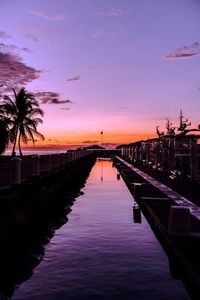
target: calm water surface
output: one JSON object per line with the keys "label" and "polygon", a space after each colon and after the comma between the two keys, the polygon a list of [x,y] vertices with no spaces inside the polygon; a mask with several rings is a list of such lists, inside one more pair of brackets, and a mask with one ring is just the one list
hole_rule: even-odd
{"label": "calm water surface", "polygon": [[32,300],[97,299],[109,299],[156,300],[183,300],[190,299],[185,290],[181,281],[173,279],[169,271],[169,263],[167,258],[144,217],[142,215],[142,223],[134,223],[132,210],[133,204],[133,199],[123,181],[117,179],[117,172],[110,161],[97,161],[83,190],[84,195],[79,197],[72,208],[68,222],[58,230],[46,248],[44,259],[36,269],[31,279],[21,285],[16,291],[12,299],[17,300]]}

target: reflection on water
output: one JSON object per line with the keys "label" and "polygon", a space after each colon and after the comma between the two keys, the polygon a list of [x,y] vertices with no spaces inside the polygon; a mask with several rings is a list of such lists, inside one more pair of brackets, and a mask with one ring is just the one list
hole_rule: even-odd
{"label": "reflection on water", "polygon": [[84,194],[78,198],[73,207],[72,212],[68,215],[69,221],[59,229],[46,247],[44,259],[36,269],[31,279],[23,283],[15,293],[12,299],[19,300],[57,300],[76,299],[135,300],[140,299],[153,300],[158,299],[166,300],[189,299],[181,282],[173,279],[170,273],[168,260],[146,221],[142,215],[142,223],[133,222],[133,199],[122,180],[117,180],[117,170],[113,168],[111,161],[97,161],[83,190]]}

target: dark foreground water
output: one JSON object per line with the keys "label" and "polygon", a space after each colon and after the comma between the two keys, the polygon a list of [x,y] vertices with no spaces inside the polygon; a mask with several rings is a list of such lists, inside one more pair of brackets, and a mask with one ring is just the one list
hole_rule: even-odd
{"label": "dark foreground water", "polygon": [[33,276],[16,290],[12,299],[17,300],[68,300],[77,299],[136,300],[183,300],[190,299],[185,290],[181,281],[171,278],[168,259],[142,214],[142,223],[133,223],[133,199],[123,181],[117,179],[117,172],[110,161],[97,161],[83,190],[85,195],[79,197],[72,208],[68,222],[58,230],[46,248],[46,252],[43,260],[40,265],[36,268]]}

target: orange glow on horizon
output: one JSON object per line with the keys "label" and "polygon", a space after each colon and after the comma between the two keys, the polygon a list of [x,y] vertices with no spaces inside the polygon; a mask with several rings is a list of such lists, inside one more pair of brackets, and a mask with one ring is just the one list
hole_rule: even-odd
{"label": "orange glow on horizon", "polygon": [[[103,132],[103,135],[101,136],[99,131],[99,134],[90,134],[92,133],[65,137],[61,136],[52,137],[46,136],[44,141],[38,140],[33,145],[31,141],[27,144],[22,144],[22,148],[39,149],[73,149],[80,146],[84,147],[95,144],[101,145],[110,148],[114,148],[118,145],[123,144],[127,144],[142,140],[145,140],[149,138],[155,138],[156,135],[148,132],[144,133],[137,133],[133,134],[120,132],[120,133]],[[9,148],[13,146],[11,144]]]}

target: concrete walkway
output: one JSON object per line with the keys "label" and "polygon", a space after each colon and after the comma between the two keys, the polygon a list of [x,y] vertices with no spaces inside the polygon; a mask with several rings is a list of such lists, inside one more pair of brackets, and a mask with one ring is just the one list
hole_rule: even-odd
{"label": "concrete walkway", "polygon": [[200,207],[196,205],[170,188],[163,184],[158,181],[145,173],[124,160],[120,157],[116,156],[117,159],[123,163],[128,167],[139,175],[152,185],[154,186],[161,191],[166,194],[168,198],[174,200],[175,203],[177,203],[177,205],[184,206],[190,209],[191,214],[199,220],[200,220]]}

